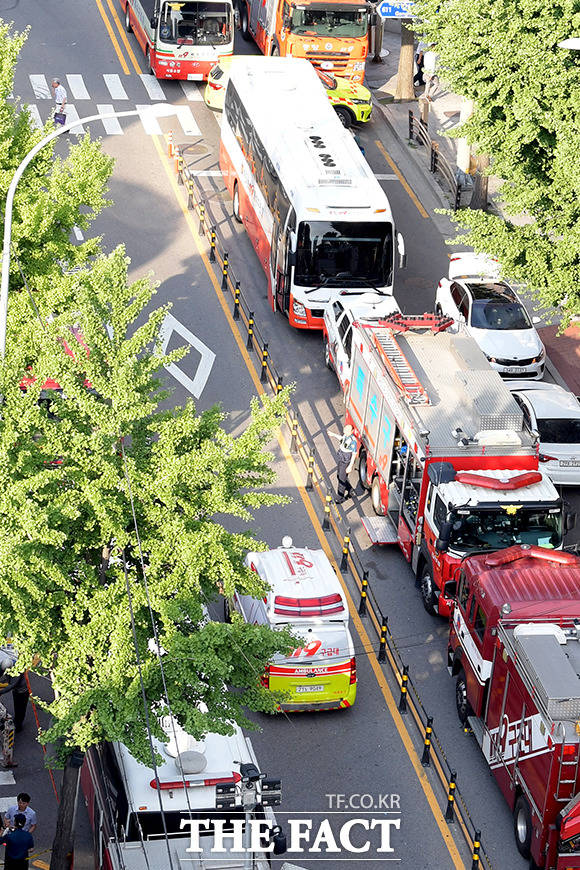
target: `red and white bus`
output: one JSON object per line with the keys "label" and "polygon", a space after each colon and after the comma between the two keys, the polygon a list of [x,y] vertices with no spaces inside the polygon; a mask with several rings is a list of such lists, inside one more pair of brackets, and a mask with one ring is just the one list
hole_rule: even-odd
{"label": "red and white bus", "polygon": [[195,81],[207,80],[209,72],[222,56],[232,54],[234,37],[234,17],[232,0],[181,0],[177,3],[166,0],[120,0],[125,16],[125,27],[128,33],[132,31],[144,52],[151,72],[159,79],[177,79]]}
{"label": "red and white bus", "polygon": [[296,328],[322,329],[325,306],[340,297],[372,302],[393,294],[396,238],[400,265],[404,265],[404,244],[401,235],[395,232],[389,201],[351,134],[342,126],[313,67],[305,58],[255,57],[234,59],[225,98],[221,128],[220,167],[233,202],[233,216],[244,225],[268,278],[268,297],[273,310],[281,310]]}

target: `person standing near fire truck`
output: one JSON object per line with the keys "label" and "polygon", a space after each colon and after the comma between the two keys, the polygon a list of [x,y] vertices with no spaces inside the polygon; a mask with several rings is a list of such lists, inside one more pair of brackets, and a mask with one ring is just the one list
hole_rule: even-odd
{"label": "person standing near fire truck", "polygon": [[[338,482],[336,503],[339,504],[343,502],[352,495],[353,488],[348,480],[348,476],[353,468],[357,453],[357,442],[351,425],[348,424],[344,426],[343,433],[337,453],[337,472]],[[333,437],[341,437],[339,436],[333,435]]]}

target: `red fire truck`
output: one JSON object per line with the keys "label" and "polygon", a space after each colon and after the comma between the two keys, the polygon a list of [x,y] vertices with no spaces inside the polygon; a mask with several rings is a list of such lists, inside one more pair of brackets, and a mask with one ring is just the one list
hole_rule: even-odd
{"label": "red fire truck", "polygon": [[458,716],[472,729],[508,803],[513,810],[515,839],[520,853],[530,860],[530,866],[556,870],[580,869],[580,596],[580,558],[574,554],[521,545],[495,553],[466,557],[461,566],[457,601],[453,612],[448,651],[450,673],[457,677],[456,692]]}
{"label": "red fire truck", "polygon": [[370,491],[376,517],[362,518],[372,543],[398,543],[421,583],[422,597],[426,610],[448,616],[455,589],[455,568],[467,553],[484,549],[494,551],[518,543],[554,548],[562,546],[563,504],[549,478],[538,469],[538,436],[524,428],[522,412],[497,372],[492,370],[480,349],[462,326],[449,330],[454,321],[433,315],[409,316],[394,313],[378,323],[359,321],[353,324],[350,339],[350,372],[345,380],[346,421],[353,425],[359,444],[359,472],[361,484]]}

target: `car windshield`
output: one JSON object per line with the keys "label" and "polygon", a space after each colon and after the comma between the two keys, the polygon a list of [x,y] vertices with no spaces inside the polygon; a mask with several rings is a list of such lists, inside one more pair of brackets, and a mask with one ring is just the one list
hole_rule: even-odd
{"label": "car windshield", "polygon": [[343,8],[329,9],[315,9],[310,6],[299,6],[293,9],[291,19],[291,31],[296,34],[310,35],[321,37],[364,37],[367,32],[367,14],[365,9],[347,10]]}
{"label": "car windshield", "polygon": [[450,548],[465,552],[486,549],[497,550],[517,544],[535,545],[547,548],[556,548],[562,544],[562,509],[556,505],[538,506],[506,505],[502,508],[471,508],[469,515],[461,515],[454,511],[450,514],[453,525],[450,538]]}
{"label": "car windshield", "polygon": [[339,221],[321,222],[301,222],[299,226],[294,280],[297,285],[315,287],[321,284],[331,287],[347,287],[359,284],[380,287],[389,286],[392,282],[393,254],[393,242],[392,225],[389,221],[381,222],[343,222]]}
{"label": "car windshield", "polygon": [[537,418],[537,427],[540,437],[540,441],[544,443],[561,444],[580,444],[580,419],[575,418],[569,419],[545,419]]}
{"label": "car windshield", "polygon": [[500,299],[491,298],[484,300],[475,299],[472,304],[471,315],[471,327],[476,328],[498,330],[518,330],[531,328],[532,324],[528,315],[523,306],[518,301],[504,301]]}
{"label": "car windshield", "polygon": [[231,41],[232,27],[231,13],[229,4],[204,0],[197,2],[182,2],[178,4],[164,3],[159,20],[159,38],[162,42],[177,45],[223,45]]}

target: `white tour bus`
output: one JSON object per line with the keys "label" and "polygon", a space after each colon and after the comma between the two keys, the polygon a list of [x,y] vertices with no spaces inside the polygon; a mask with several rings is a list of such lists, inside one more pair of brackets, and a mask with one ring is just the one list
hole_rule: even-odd
{"label": "white tour bus", "polygon": [[271,57],[235,58],[226,92],[221,129],[220,166],[233,202],[234,217],[244,224],[267,276],[270,305],[288,315],[291,326],[308,329],[322,329],[325,305],[342,296],[369,303],[393,294],[395,236],[399,255],[399,268],[404,265],[404,244],[401,235],[395,233],[389,201],[351,134],[342,126],[313,67],[306,59]]}

